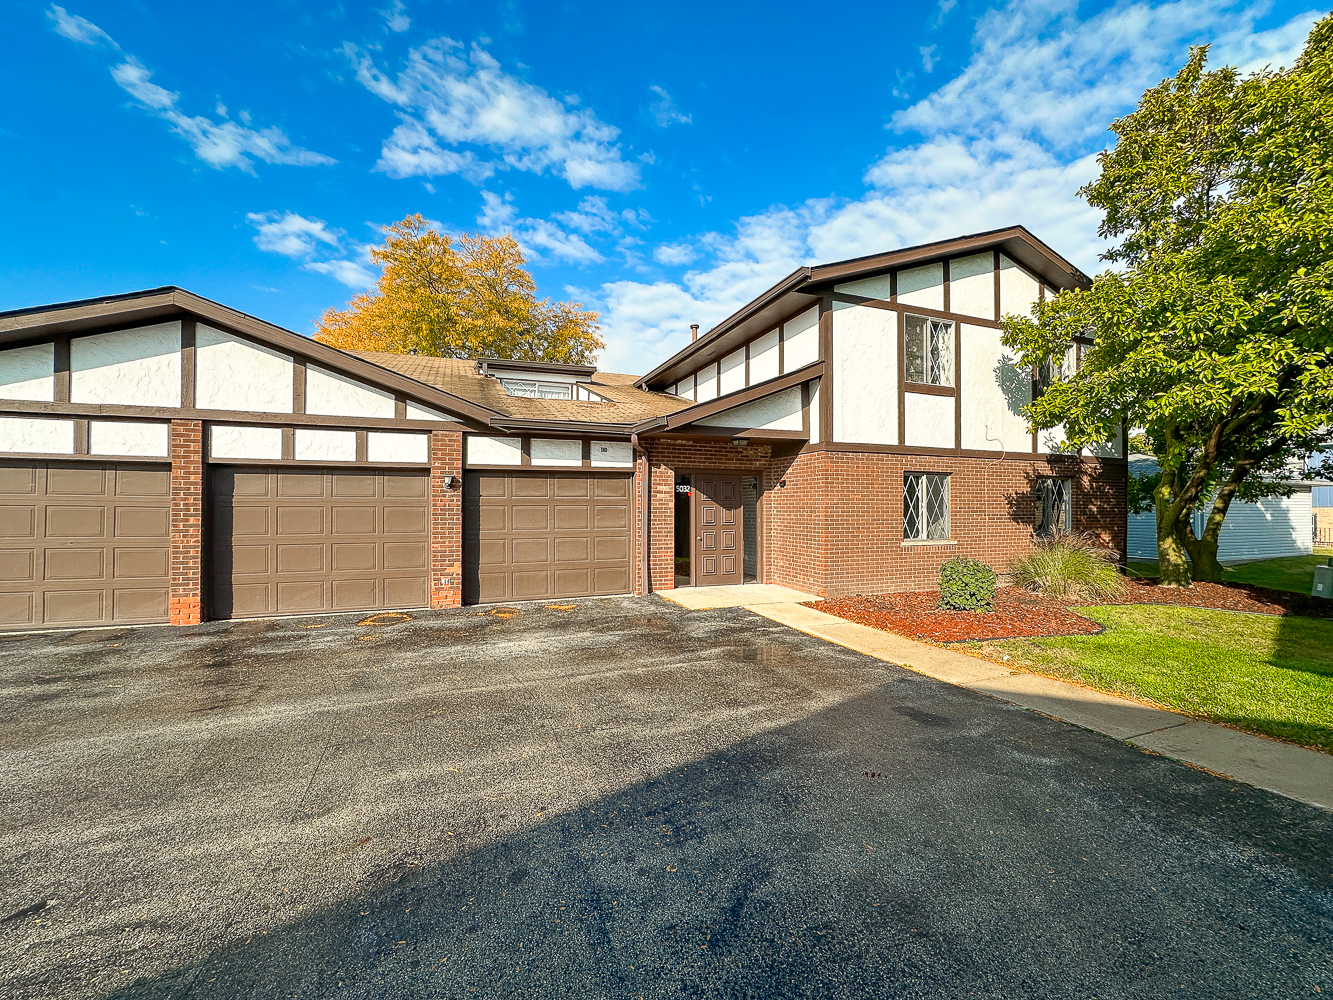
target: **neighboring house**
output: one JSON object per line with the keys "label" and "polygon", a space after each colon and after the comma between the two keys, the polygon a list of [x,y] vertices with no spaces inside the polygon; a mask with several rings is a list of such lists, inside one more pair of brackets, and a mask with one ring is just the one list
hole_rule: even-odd
{"label": "neighboring house", "polygon": [[1020,227],[797,271],[643,378],[577,366],[342,352],[173,287],[0,314],[0,625],[14,628],[420,607],[626,593],[757,580],[829,595],[930,587],[945,559],[967,554],[1000,566],[1028,546],[1037,528],[1093,532],[1124,553],[1126,471],[1122,440],[1081,456],[1058,453],[1058,434],[1030,435],[1020,409],[1031,400],[1035,379],[1000,346],[998,320],[1059,289],[1087,286],[1083,275]]}
{"label": "neighboring house", "polygon": [[[1294,479],[1285,484],[1293,491],[1288,497],[1267,497],[1254,502],[1234,501],[1230,504],[1218,540],[1218,558],[1223,564],[1310,554],[1313,546],[1311,505],[1314,482]],[[1128,559],[1154,561],[1157,557],[1155,512],[1150,511],[1128,516]],[[1158,472],[1158,466],[1151,456],[1131,455],[1128,466],[1132,474],[1143,475]],[[1192,517],[1195,534],[1202,534],[1207,518],[1207,510],[1197,510]]]}
{"label": "neighboring house", "polygon": [[1312,526],[1315,544],[1323,546],[1333,545],[1333,485],[1313,486],[1311,493],[1312,517]]}

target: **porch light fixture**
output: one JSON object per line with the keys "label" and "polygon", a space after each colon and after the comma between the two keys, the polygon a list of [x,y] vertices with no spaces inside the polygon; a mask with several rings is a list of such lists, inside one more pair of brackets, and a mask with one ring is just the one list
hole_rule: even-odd
{"label": "porch light fixture", "polygon": [[737,437],[732,439],[731,443],[735,446],[739,448],[747,447],[749,443],[749,439],[744,437]]}
{"label": "porch light fixture", "polygon": [[444,475],[441,480],[444,489],[449,490],[453,489],[456,482],[456,477],[452,475]]}

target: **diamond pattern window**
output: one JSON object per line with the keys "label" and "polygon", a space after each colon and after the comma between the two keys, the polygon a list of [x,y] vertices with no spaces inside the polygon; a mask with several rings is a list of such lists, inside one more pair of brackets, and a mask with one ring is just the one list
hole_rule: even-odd
{"label": "diamond pattern window", "polygon": [[907,314],[905,321],[906,380],[913,383],[946,386],[954,385],[952,346],[954,334],[952,322]]}
{"label": "diamond pattern window", "polygon": [[547,399],[573,399],[571,384],[567,383],[505,379],[501,381],[507,393],[512,396]]}
{"label": "diamond pattern window", "polygon": [[1038,523],[1035,532],[1041,536],[1048,536],[1059,533],[1069,533],[1072,529],[1071,507],[1072,489],[1072,480],[1065,478],[1042,478],[1037,481],[1038,505]]}
{"label": "diamond pattern window", "polygon": [[905,475],[904,496],[904,539],[922,541],[948,540],[950,536],[950,476],[941,474],[909,473]]}

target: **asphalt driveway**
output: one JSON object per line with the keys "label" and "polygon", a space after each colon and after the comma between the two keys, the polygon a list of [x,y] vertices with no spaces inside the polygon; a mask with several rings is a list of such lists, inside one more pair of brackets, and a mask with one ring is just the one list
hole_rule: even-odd
{"label": "asphalt driveway", "polygon": [[371,619],[360,616],[0,638],[0,997],[16,997],[1085,997],[1307,997],[1333,993],[1333,815],[1245,787],[785,629],[740,609],[686,612],[653,597]]}

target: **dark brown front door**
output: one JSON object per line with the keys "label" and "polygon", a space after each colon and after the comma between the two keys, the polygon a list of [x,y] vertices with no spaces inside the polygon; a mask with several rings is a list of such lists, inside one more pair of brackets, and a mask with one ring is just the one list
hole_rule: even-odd
{"label": "dark brown front door", "polygon": [[427,473],[342,469],[294,469],[215,467],[213,477],[212,613],[219,618],[417,607],[429,605],[428,565]]}
{"label": "dark brown front door", "polygon": [[704,474],[692,476],[696,500],[696,530],[695,548],[696,582],[698,586],[743,584],[743,516],[740,475]]}
{"label": "dark brown front door", "polygon": [[165,466],[27,461],[0,461],[0,628],[56,627],[167,621],[168,614],[170,469]]}

